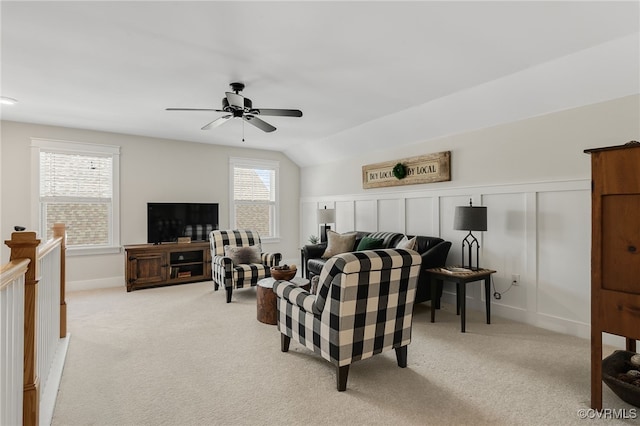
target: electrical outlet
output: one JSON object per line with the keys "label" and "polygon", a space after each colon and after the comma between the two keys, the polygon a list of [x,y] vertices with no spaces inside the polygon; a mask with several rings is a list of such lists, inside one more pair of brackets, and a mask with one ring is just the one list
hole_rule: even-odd
{"label": "electrical outlet", "polygon": [[516,286],[520,285],[520,275],[518,274],[512,274],[512,283],[515,287]]}

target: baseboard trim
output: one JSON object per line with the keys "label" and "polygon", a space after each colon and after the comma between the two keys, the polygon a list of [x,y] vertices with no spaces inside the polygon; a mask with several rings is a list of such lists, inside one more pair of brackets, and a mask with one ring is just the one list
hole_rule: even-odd
{"label": "baseboard trim", "polygon": [[[530,312],[523,309],[505,305],[491,304],[491,314],[492,318],[496,316],[510,320],[523,323],[543,329],[555,332],[588,340],[590,339],[590,324],[588,324],[535,312]],[[603,344],[618,348],[625,348],[625,340],[623,337],[607,333],[602,333]],[[484,312],[485,306],[485,302],[477,299],[468,298],[466,307],[469,309],[478,310]],[[442,301],[455,306],[456,302],[455,292],[443,292]]]}

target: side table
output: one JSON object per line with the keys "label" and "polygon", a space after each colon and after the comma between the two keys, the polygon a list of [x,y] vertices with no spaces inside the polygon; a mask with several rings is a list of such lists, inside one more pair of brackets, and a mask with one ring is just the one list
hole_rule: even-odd
{"label": "side table", "polygon": [[[276,280],[272,276],[258,281],[256,289],[257,311],[257,320],[263,323],[273,325],[277,325],[277,318],[278,314],[277,309],[277,297],[273,290],[273,285]],[[295,277],[288,281],[308,291],[310,290],[310,282],[308,279],[300,277]]]}
{"label": "side table", "polygon": [[431,323],[435,322],[435,314],[436,308],[433,302],[436,298],[437,285],[441,282],[448,281],[456,283],[457,313],[461,315],[461,332],[465,333],[466,323],[466,284],[470,282],[480,281],[484,281],[486,308],[486,323],[490,325],[490,291],[491,285],[490,276],[497,271],[483,268],[458,272],[450,270],[446,268],[434,268],[426,270],[431,274]]}

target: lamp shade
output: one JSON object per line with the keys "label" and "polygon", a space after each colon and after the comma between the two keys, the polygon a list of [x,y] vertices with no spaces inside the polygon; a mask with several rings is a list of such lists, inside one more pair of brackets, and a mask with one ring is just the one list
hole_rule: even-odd
{"label": "lamp shade", "polygon": [[335,223],[335,209],[328,209],[324,208],[326,209],[319,209],[318,211],[317,218],[318,224]]}
{"label": "lamp shade", "polygon": [[454,230],[480,231],[487,231],[487,208],[483,206],[457,206],[455,210],[454,223]]}

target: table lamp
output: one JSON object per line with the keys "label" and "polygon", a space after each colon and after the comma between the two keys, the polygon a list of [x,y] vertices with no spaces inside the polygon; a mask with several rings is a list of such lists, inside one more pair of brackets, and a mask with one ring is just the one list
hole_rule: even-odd
{"label": "table lamp", "polygon": [[324,242],[327,241],[327,230],[332,229],[326,223],[335,223],[335,209],[327,209],[325,205],[324,209],[318,209],[317,220],[319,225],[321,225],[320,230],[320,242]]}
{"label": "table lamp", "polygon": [[462,266],[465,267],[465,245],[468,249],[468,268],[472,270],[472,246],[476,245],[476,265],[475,270],[479,269],[479,243],[471,231],[487,231],[487,208],[483,206],[473,206],[471,198],[468,206],[457,206],[455,210],[454,225],[454,230],[464,230],[469,232],[462,242]]}

